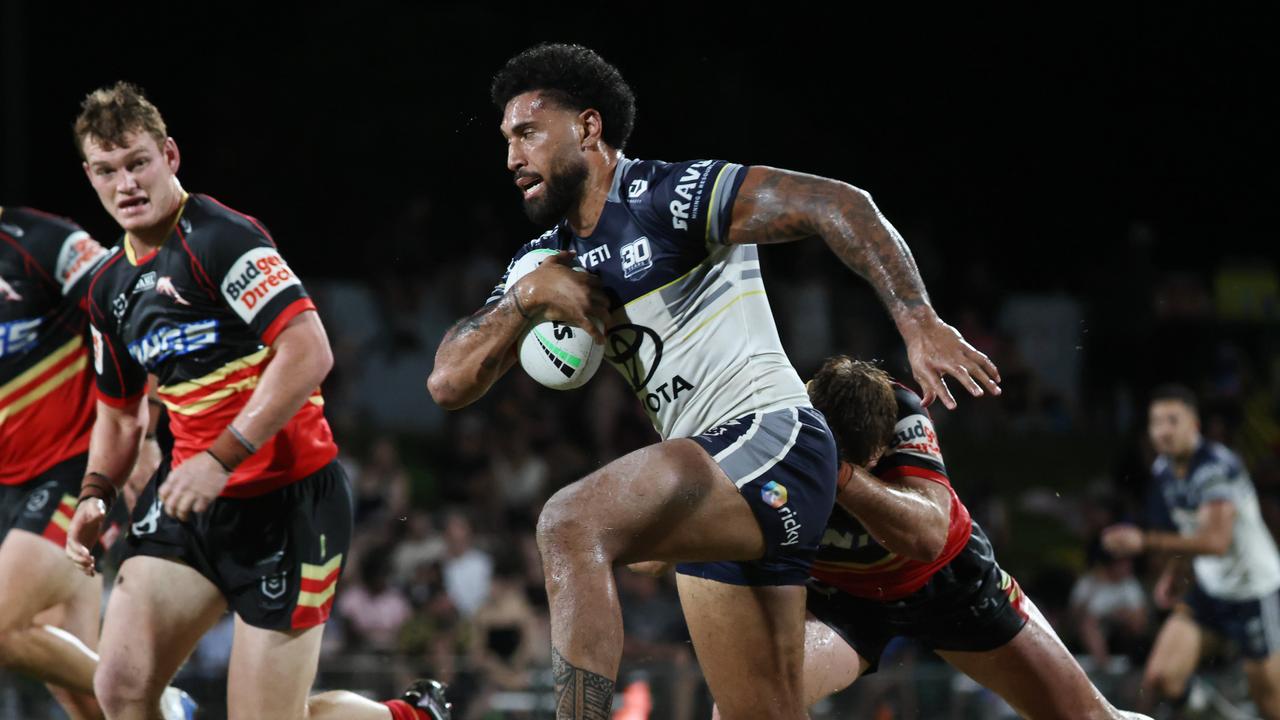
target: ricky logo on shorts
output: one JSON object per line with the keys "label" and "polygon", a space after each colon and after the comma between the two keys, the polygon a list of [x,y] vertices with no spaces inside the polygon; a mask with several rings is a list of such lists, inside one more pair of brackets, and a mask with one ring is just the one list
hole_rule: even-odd
{"label": "ricky logo on shorts", "polygon": [[795,511],[788,507],[788,493],[785,487],[775,481],[771,481],[764,485],[761,491],[761,497],[766,504],[778,511],[782,524],[783,529],[786,533],[786,539],[780,546],[789,546],[798,544],[800,537],[799,533],[802,526]]}

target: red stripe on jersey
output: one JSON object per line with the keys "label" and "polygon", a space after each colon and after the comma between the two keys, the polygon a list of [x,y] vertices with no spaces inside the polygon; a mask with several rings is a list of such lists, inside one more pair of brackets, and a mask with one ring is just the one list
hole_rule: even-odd
{"label": "red stripe on jersey", "polygon": [[[857,568],[844,564],[815,561],[810,572],[812,576],[829,585],[855,596],[880,601],[897,600],[912,594],[925,585],[931,577],[948,564],[965,548],[972,531],[972,521],[969,513],[952,488],[947,484],[951,497],[951,510],[947,537],[940,555],[930,562],[912,560],[891,554],[880,562],[868,567]],[[930,472],[922,468],[913,467],[908,470]],[[889,562],[888,558],[895,558],[897,562]]]}
{"label": "red stripe on jersey", "polygon": [[210,278],[207,272],[190,247],[180,225],[175,226],[175,231],[179,238],[190,260],[190,265],[193,271],[193,275],[199,279],[203,279],[206,286],[206,292],[209,293],[211,299],[216,301],[218,297],[218,290],[217,286]]}
{"label": "red stripe on jersey", "polygon": [[876,473],[879,478],[886,480],[895,480],[907,477],[916,477],[930,480],[951,488],[949,478],[944,474],[922,467],[910,465],[904,465]]}
{"label": "red stripe on jersey", "polygon": [[309,592],[318,593],[324,591],[326,588],[337,580],[341,572],[341,567],[338,567],[323,579],[311,579],[303,577],[300,582],[300,590],[303,592]]}
{"label": "red stripe on jersey", "polygon": [[310,310],[316,310],[315,305],[309,297],[303,297],[295,300],[283,309],[279,315],[270,323],[264,332],[262,338],[264,344],[271,345],[292,319],[303,312]]}
{"label": "red stripe on jersey", "polygon": [[[102,264],[90,282],[88,293],[92,309],[96,310],[99,315],[105,319],[106,315],[93,299],[94,287],[105,271],[126,254],[120,250]],[[130,405],[137,399],[138,395],[122,398],[115,398],[104,393],[99,385],[98,397],[111,407],[122,408]],[[112,355],[112,366],[117,375],[118,387],[124,389],[126,385],[116,354],[104,331],[102,344]],[[94,315],[91,311],[91,320]]]}
{"label": "red stripe on jersey", "polygon": [[87,361],[88,350],[82,346],[76,350],[68,354],[19,387],[0,398],[0,411],[26,398],[29,393],[36,391],[44,383],[50,380],[70,366],[82,361]]}
{"label": "red stripe on jersey", "polygon": [[0,233],[0,239],[3,239],[15,249],[24,258],[24,267],[30,272],[35,271],[47,282],[56,287],[61,288],[60,284],[56,283],[41,264],[28,252],[24,246],[11,236],[5,233]]}
{"label": "red stripe on jersey", "polygon": [[[94,396],[92,375],[86,359],[85,368],[75,373],[17,412],[11,412],[0,423],[0,485],[13,485],[25,482],[63,461],[87,451],[94,419]],[[78,357],[85,359],[87,354],[82,350]]]}
{"label": "red stripe on jersey", "polygon": [[328,620],[333,603],[332,597],[319,607],[296,606],[291,617],[291,628],[295,630],[302,630],[322,624]]}

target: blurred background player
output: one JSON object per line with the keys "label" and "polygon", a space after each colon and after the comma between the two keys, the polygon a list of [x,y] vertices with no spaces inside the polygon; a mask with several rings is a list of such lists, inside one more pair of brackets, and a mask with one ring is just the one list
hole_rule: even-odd
{"label": "blurred background player", "polygon": [[[0,207],[0,666],[44,680],[59,703],[73,719],[103,716],[92,693],[101,606],[101,580],[83,576],[64,560],[62,550],[84,472],[95,410],[88,342],[87,295],[90,274],[109,253],[72,221],[28,208]],[[185,718],[194,704],[172,687],[165,692],[162,708],[166,718]]]}
{"label": "blurred background player", "polygon": [[951,487],[933,422],[917,395],[874,366],[842,355],[827,360],[807,386],[813,405],[826,416],[838,441],[841,462],[837,500],[812,570],[808,599],[804,667],[806,704],[812,704],[876,670],[888,641],[898,636],[914,638],[937,652],[944,660],[1001,696],[1025,718],[1071,720],[1144,717],[1116,710],[1102,697],[1017,582],[997,565],[990,542]]}
{"label": "blurred background player", "polygon": [[94,414],[85,302],[88,274],[108,253],[91,237],[73,222],[27,208],[0,208],[0,540],[0,666],[42,679],[72,719],[102,717],[91,690],[99,625],[101,581],[80,574],[62,558],[61,550],[84,472]]}
{"label": "blurred background player", "polygon": [[89,575],[94,571],[87,548],[97,540],[103,517],[134,458],[147,413],[143,395],[148,371],[158,377],[157,394],[169,409],[173,446],[135,507],[124,559],[105,619],[94,689],[110,718],[150,718],[160,692],[203,635],[229,607],[236,615],[228,684],[229,715],[234,718],[316,718],[442,720],[449,715],[439,686],[420,682],[405,699],[381,704],[341,691],[307,699],[316,672],[321,639],[350,541],[353,499],[323,412],[319,386],[333,363],[328,341],[313,304],[262,224],[203,195],[188,195],[178,182],[179,152],[158,111],[133,85],[121,83],[89,93],[74,126],[85,172],[105,208],[125,232],[118,250],[93,273],[88,295],[99,401],[88,466],[67,540],[67,552]]}
{"label": "blurred background player", "polygon": [[[483,308],[455,325],[442,340],[428,385],[433,398],[445,408],[460,408],[480,398],[515,362],[514,346],[529,319],[538,315],[585,329],[602,342],[608,327],[607,357],[624,374],[664,441],[625,456],[554,495],[542,511],[537,529],[551,613],[557,718],[607,718],[624,644],[612,564],[650,559],[681,562],[677,583],[694,646],[711,691],[729,718],[797,718],[805,716],[800,679],[803,646],[804,582],[834,496],[835,442],[782,349],[762,281],[756,245],[820,236],[841,260],[873,285],[899,325],[915,373],[928,395],[955,405],[941,378],[950,373],[974,396],[998,392],[996,368],[935,314],[906,244],[864,192],[842,182],[775,169],[708,160],[672,164],[626,158],[622,152],[634,124],[634,95],[617,69],[586,47],[540,44],[510,59],[493,80],[490,97],[501,110],[508,165],[530,220],[549,231],[518,250],[513,261],[534,249],[561,250],[510,288],[504,276]],[[574,253],[589,272],[574,272]]]}
{"label": "blurred background player", "polygon": [[[1143,675],[1145,689],[1177,705],[1186,704],[1192,688],[1190,680],[1199,660],[1206,630],[1236,643],[1241,654],[1250,692],[1260,714],[1268,720],[1280,720],[1280,554],[1263,520],[1253,482],[1240,458],[1228,448],[1201,436],[1196,397],[1189,389],[1176,385],[1161,386],[1152,394],[1148,418],[1149,436],[1158,455],[1151,473],[1177,532],[1143,530],[1127,523],[1110,527],[1103,534],[1103,546],[1113,554],[1127,557],[1145,552],[1165,555],[1165,564],[1154,591],[1157,605],[1174,608],[1158,634]],[[1189,558],[1194,574],[1189,592],[1179,601],[1175,590],[1183,564]]]}

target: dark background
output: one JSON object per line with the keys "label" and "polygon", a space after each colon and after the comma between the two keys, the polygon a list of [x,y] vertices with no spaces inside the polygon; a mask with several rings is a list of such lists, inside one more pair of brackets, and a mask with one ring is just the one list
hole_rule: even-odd
{"label": "dark background", "polygon": [[[428,191],[442,208],[491,200],[513,244],[534,232],[522,219],[504,165],[496,111],[487,100],[487,80],[507,56],[538,40],[588,43],[620,68],[638,94],[639,114],[630,154],[674,160],[705,156],[776,165],[837,177],[872,191],[890,218],[927,219],[948,257],[995,257],[1002,275],[1027,287],[1087,288],[1081,272],[1102,263],[1133,218],[1152,224],[1169,264],[1198,264],[1227,253],[1268,248],[1276,213],[1276,26],[1255,7],[1143,2],[1095,11],[999,6],[940,10],[922,5],[893,12],[860,3],[840,7],[744,3],[732,10],[685,3],[559,10],[551,2],[505,6],[412,3],[318,4],[308,7],[263,3],[241,12],[221,3],[152,5],[8,1],[3,14],[3,196],[8,204],[27,203],[70,214],[102,236],[115,236],[78,171],[69,129],[83,94],[122,77],[141,84],[160,108],[185,155],[181,175],[188,189],[208,192],[265,219],[281,239],[304,239],[308,247],[292,261],[306,271],[340,275],[352,262],[350,240],[377,243],[408,195]],[[468,246],[465,220],[460,217],[448,235],[428,240],[434,253]]]}

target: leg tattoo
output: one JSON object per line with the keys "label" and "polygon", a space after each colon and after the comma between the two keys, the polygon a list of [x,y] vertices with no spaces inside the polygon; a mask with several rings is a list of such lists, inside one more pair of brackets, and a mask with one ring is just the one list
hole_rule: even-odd
{"label": "leg tattoo", "polygon": [[556,720],[609,720],[614,692],[615,681],[611,679],[571,665],[553,646],[553,673],[556,697]]}

